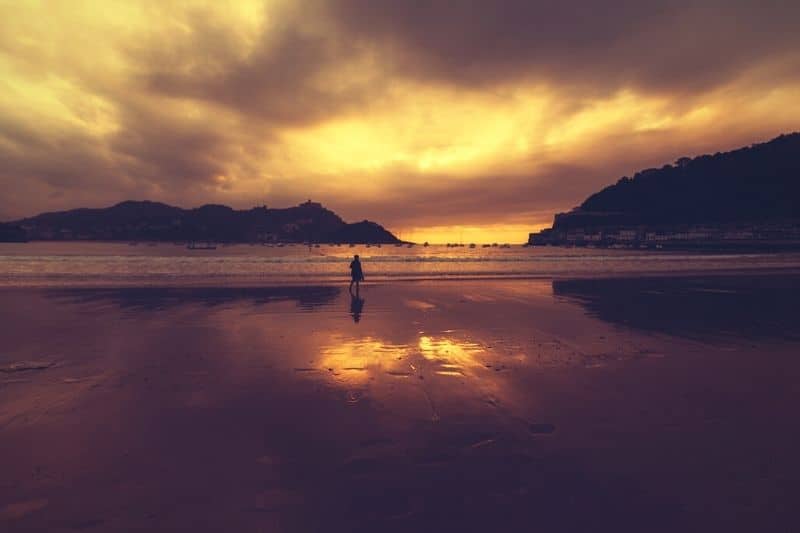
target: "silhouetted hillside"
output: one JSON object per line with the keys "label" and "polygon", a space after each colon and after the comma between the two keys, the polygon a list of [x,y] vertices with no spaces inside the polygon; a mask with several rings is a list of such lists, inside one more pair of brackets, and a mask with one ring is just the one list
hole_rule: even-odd
{"label": "silhouetted hillside", "polygon": [[21,227],[8,224],[4,224],[0,223],[0,242],[23,242],[27,241],[27,236],[25,231]]}
{"label": "silhouetted hillside", "polygon": [[197,240],[221,242],[342,242],[387,243],[399,242],[396,237],[377,224],[366,221],[348,225],[337,215],[320,204],[309,201],[294,207],[268,210],[267,206],[238,211],[223,205],[208,205],[186,210],[160,203],[147,201],[126,201],[108,208],[98,209],[83,208],[67,211],[42,214],[4,225],[9,228],[13,225],[26,237],[33,240],[131,240],[182,241]]}
{"label": "silhouetted hillside", "polygon": [[686,224],[749,222],[754,223],[777,220],[800,220],[800,132],[781,136],[771,141],[724,153],[679,159],[675,164],[639,172],[632,177],[623,177],[616,183],[589,197],[574,211],[557,215],[553,228],[557,230],[636,225],[663,226]]}
{"label": "silhouetted hillside", "polygon": [[722,249],[779,250],[800,248],[800,133],[779,136],[771,141],[728,152],[690,158],[684,157],[659,169],[648,169],[637,173],[632,178],[626,177],[586,199],[581,206],[569,212],[556,214],[553,227],[530,235],[528,243],[534,245],[607,246],[665,249]]}
{"label": "silhouetted hillside", "polygon": [[326,236],[325,242],[358,243],[372,243],[389,244],[399,242],[395,236],[376,223],[365,220],[364,221],[345,225],[338,230]]}

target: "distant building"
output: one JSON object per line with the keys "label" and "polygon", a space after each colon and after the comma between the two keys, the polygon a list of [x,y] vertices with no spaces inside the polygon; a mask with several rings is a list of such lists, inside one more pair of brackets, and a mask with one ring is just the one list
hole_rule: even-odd
{"label": "distant building", "polygon": [[640,247],[645,246],[672,247],[713,247],[737,245],[752,246],[766,245],[773,246],[800,246],[800,222],[791,222],[758,224],[744,226],[740,223],[731,224],[666,227],[639,227],[573,228],[566,230],[561,230],[550,228],[529,235],[528,243],[532,245],[564,245],[577,246],[590,244],[595,245]]}

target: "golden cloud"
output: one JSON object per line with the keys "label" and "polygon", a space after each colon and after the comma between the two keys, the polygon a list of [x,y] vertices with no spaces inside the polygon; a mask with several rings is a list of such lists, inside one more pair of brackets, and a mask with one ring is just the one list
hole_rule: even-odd
{"label": "golden cloud", "polygon": [[398,2],[329,0],[299,4],[287,1],[200,2],[0,2],[0,184],[6,192],[0,205],[0,217],[11,218],[43,211],[145,197],[186,206],[210,201],[243,207],[264,203],[277,206],[313,197],[351,219],[371,218],[418,240],[453,240],[467,232],[470,240],[516,241],[600,187],[642,167],[660,165],[681,156],[732,148],[797,128],[800,112],[794,101],[800,87],[800,40],[792,29],[800,23],[800,8],[759,3],[668,2],[657,12],[620,0],[598,14],[589,0],[567,2],[556,10],[545,10],[535,2],[433,2],[420,6]]}

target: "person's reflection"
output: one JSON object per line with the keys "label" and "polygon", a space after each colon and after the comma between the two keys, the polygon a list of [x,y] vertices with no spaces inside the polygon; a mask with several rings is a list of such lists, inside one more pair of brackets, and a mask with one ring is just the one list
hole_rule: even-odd
{"label": "person's reflection", "polygon": [[351,293],[351,297],[350,312],[352,316],[355,323],[358,323],[360,320],[364,305],[365,300],[356,292],[355,294]]}

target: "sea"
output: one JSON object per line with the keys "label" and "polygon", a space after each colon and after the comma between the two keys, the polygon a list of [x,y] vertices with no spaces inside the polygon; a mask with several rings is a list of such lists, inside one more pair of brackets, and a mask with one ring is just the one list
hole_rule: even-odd
{"label": "sea", "polygon": [[213,249],[190,249],[182,243],[59,242],[0,243],[0,286],[10,287],[63,286],[241,286],[329,284],[349,281],[349,260],[357,253],[361,258],[367,282],[419,280],[607,277],[645,275],[741,272],[770,270],[791,271],[800,268],[800,253],[709,253],[596,248],[530,247],[518,245],[502,247],[375,245],[256,245],[242,244],[218,245]]}

